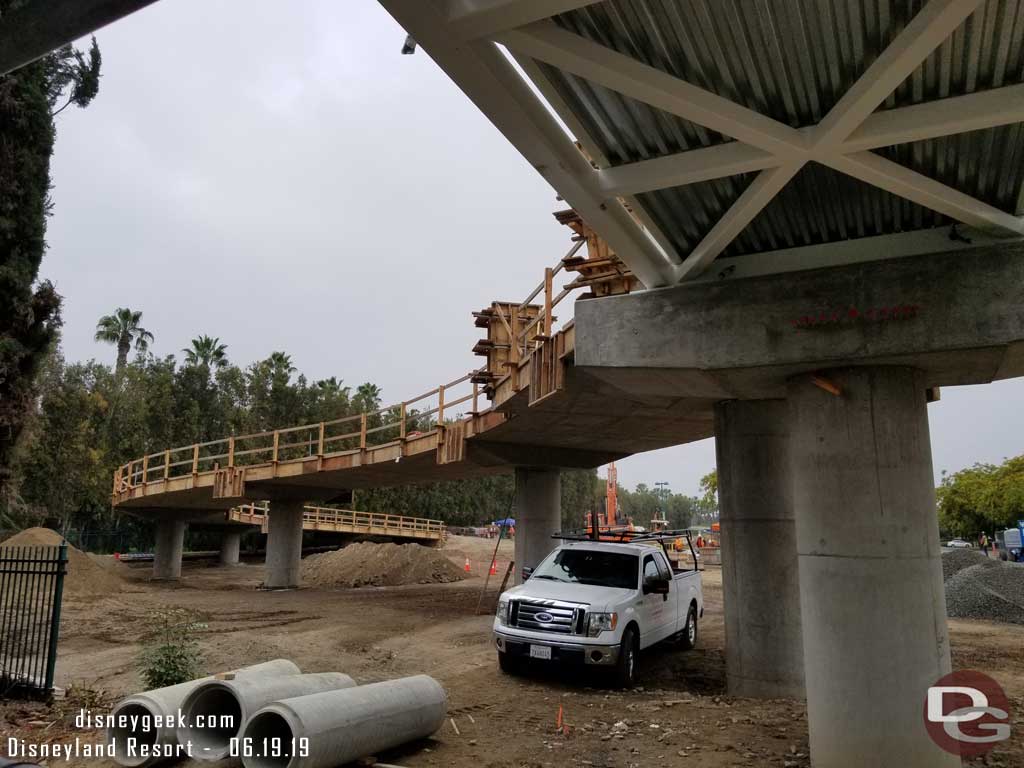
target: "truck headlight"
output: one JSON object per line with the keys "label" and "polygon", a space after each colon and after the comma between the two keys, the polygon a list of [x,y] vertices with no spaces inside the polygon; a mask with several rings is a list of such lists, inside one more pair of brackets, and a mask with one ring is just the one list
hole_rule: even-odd
{"label": "truck headlight", "polygon": [[617,613],[611,612],[595,612],[588,615],[588,631],[587,633],[589,637],[596,637],[603,631],[609,631],[614,630],[617,624]]}
{"label": "truck headlight", "polygon": [[501,625],[507,625],[508,619],[508,600],[499,600],[496,612],[496,617]]}

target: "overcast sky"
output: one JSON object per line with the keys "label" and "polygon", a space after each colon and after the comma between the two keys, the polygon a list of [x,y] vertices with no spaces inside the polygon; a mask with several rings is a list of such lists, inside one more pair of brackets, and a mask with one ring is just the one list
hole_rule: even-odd
{"label": "overcast sky", "polygon": [[[65,297],[64,351],[69,360],[114,358],[114,350],[92,341],[97,318],[123,305],[142,311],[158,355],[176,353],[199,333],[221,337],[233,361],[243,366],[283,349],[311,379],[336,375],[352,386],[370,380],[383,387],[385,401],[398,401],[455,378],[480,364],[469,350],[479,335],[470,313],[497,299],[523,299],[570,246],[569,232],[554,221],[555,193],[424,53],[400,56],[404,33],[374,0],[295,0],[286,4],[252,0],[164,0],[97,33],[104,60],[100,94],[90,108],[61,113],[53,169],[55,210],[48,233],[50,249],[42,270]],[[981,387],[943,389],[943,400],[929,407],[936,473],[1021,453],[1023,387],[1019,381]],[[697,493],[698,479],[714,467],[713,440],[628,458],[619,464],[619,481],[627,487],[666,480],[675,491]]]}

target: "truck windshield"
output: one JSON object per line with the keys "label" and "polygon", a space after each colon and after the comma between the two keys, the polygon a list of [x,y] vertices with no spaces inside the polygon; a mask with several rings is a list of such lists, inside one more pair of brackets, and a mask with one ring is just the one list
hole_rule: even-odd
{"label": "truck windshield", "polygon": [[633,590],[637,588],[639,560],[635,555],[620,553],[568,548],[559,551],[552,557],[545,560],[536,568],[530,578],[600,586]]}

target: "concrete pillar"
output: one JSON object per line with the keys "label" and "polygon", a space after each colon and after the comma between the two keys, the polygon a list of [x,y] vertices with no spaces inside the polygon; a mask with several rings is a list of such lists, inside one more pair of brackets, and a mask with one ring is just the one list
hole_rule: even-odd
{"label": "concrete pillar", "polygon": [[219,560],[221,565],[239,565],[241,531],[226,530],[222,534]]}
{"label": "concrete pillar", "polygon": [[957,768],[961,760],[936,746],[925,731],[924,716],[927,689],[951,669],[924,383],[919,371],[898,367],[865,367],[824,372],[823,376],[842,390],[837,396],[813,384],[809,376],[796,377],[787,384],[791,421],[790,434],[811,759],[814,768]]}
{"label": "concrete pillar", "polygon": [[264,587],[271,589],[297,587],[300,582],[300,568],[302,541],[302,522],[304,502],[286,501],[274,501],[270,504],[266,550]]}
{"label": "concrete pillar", "polygon": [[556,469],[539,469],[515,467],[515,534],[514,547],[516,584],[522,582],[522,567],[535,568],[559,543],[550,537],[561,529],[561,500],[560,471]]}
{"label": "concrete pillar", "polygon": [[728,692],[737,696],[771,698],[804,698],[804,677],[796,535],[792,501],[788,446],[788,409],[785,400],[727,401],[715,407],[715,431],[721,526],[722,564],[726,641],[726,664]]}
{"label": "concrete pillar", "polygon": [[179,520],[164,519],[157,523],[154,557],[153,580],[176,580],[180,578],[184,537],[186,522]]}

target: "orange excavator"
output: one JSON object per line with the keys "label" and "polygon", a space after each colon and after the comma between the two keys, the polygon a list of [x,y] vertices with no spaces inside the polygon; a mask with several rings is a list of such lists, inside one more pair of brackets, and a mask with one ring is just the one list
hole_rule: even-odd
{"label": "orange excavator", "polygon": [[627,518],[625,523],[618,523],[617,504],[617,472],[614,462],[608,465],[606,484],[606,500],[603,521],[599,513],[587,513],[585,522],[586,530],[590,532],[591,538],[596,540],[619,541],[623,531],[635,531],[632,520]]}

